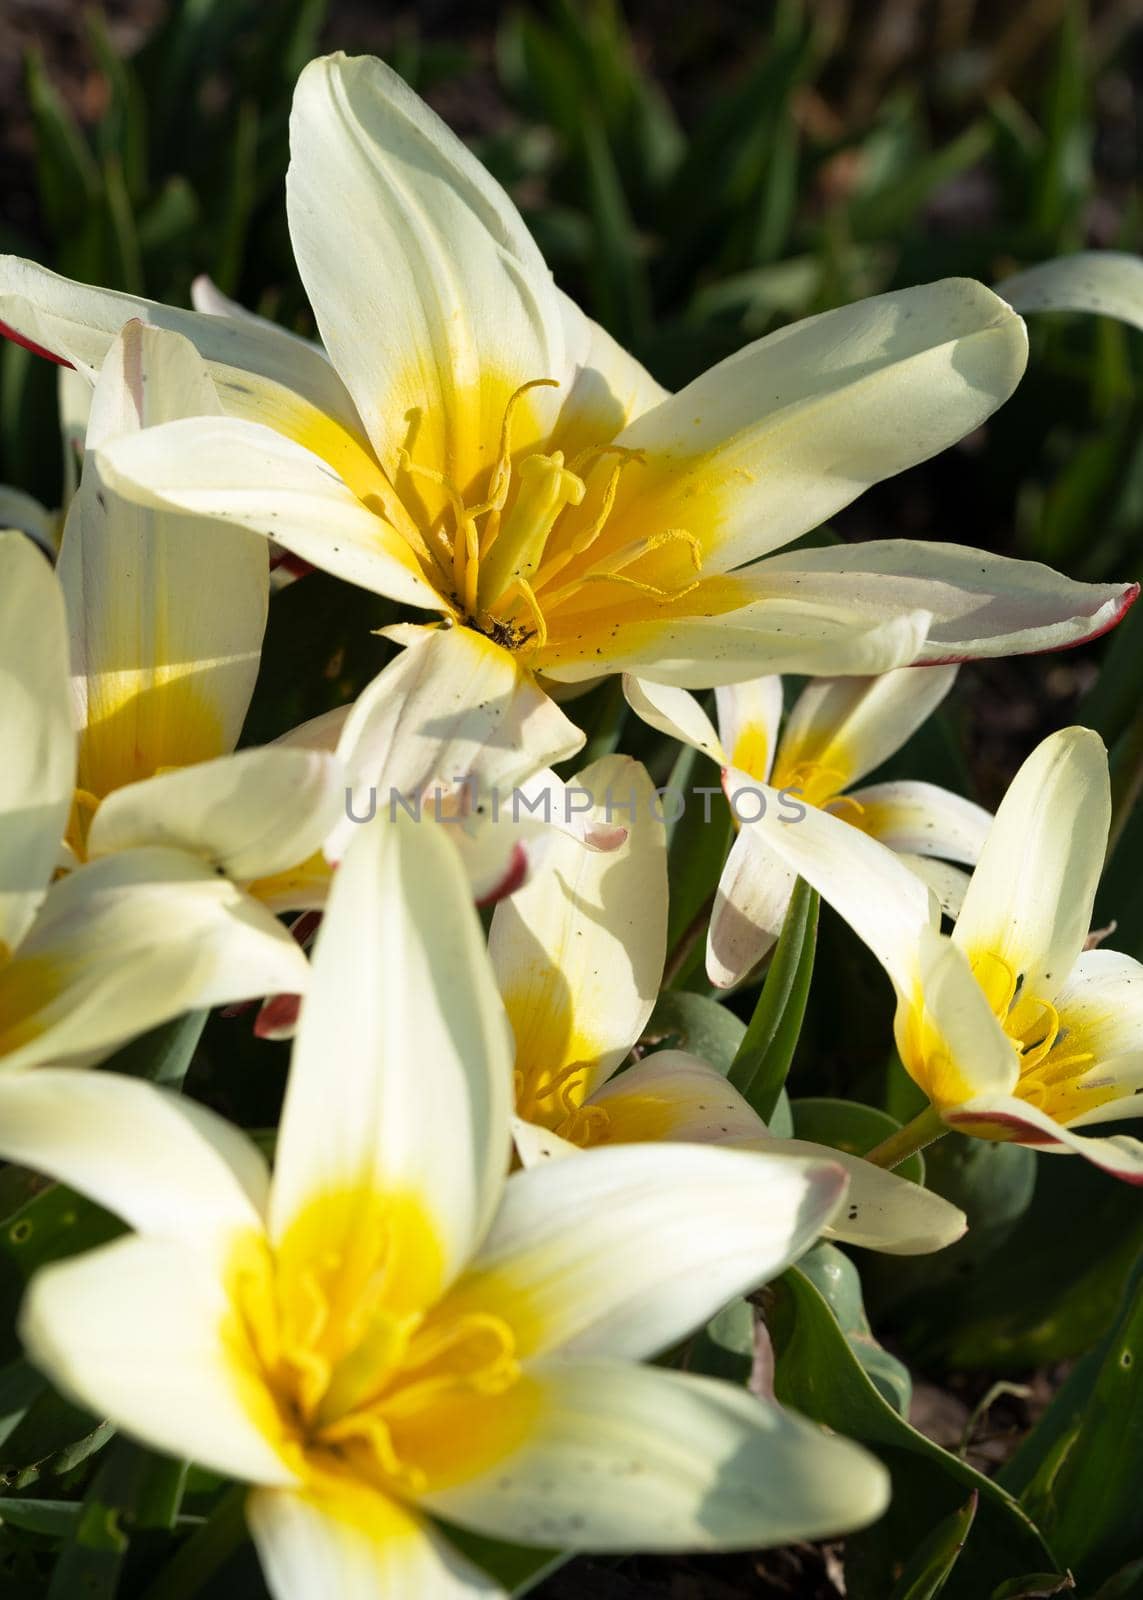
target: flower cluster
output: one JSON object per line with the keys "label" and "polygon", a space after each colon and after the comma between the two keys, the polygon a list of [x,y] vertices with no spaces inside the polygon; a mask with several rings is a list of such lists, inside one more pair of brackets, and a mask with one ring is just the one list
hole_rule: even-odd
{"label": "flower cluster", "polygon": [[[1066,728],[1032,751],[995,814],[925,781],[866,782],[953,690],[958,661],[1080,644],[1117,623],[1137,589],[1087,584],[969,547],[897,541],[793,545],[868,487],[956,443],[1010,397],[1026,365],[1025,325],[1010,301],[967,279],[893,292],[780,329],[671,395],[559,291],[508,196],[402,81],[376,60],[327,57],[305,68],[295,94],[287,194],[291,235],[321,342],[309,344],[198,285],[194,312],[64,280],[27,261],[0,260],[3,331],[67,369],[71,405],[87,411],[82,467],[67,506],[0,535],[0,1155],[70,1186],[123,1220],[125,1235],[34,1276],[19,1323],[28,1354],[61,1391],[142,1442],[248,1485],[245,1516],[277,1600],[493,1594],[498,1582],[445,1526],[544,1549],[746,1549],[857,1529],[883,1513],[889,1483],[876,1458],[765,1394],[687,1370],[686,1342],[722,1308],[774,1279],[821,1237],[892,1254],[939,1251],[965,1230],[955,1205],[890,1169],[946,1131],[1081,1155],[1120,1177],[1143,1182],[1143,1143],[1078,1130],[1134,1114],[1143,1077],[1143,968],[1088,938],[1110,821],[1107,757],[1095,733]],[[641,722],[722,769],[703,820],[733,842],[697,926],[714,992],[741,987],[772,953],[800,879],[831,903],[884,967],[896,995],[896,1049],[930,1108],[864,1155],[786,1136],[716,1061],[661,1044],[652,1013],[679,966],[668,946],[668,839],[687,780],[661,785],[613,739],[571,778],[556,772],[586,745],[575,714],[585,689],[615,674]],[[261,746],[239,746],[284,556],[423,613],[386,630],[397,651],[358,698]],[[264,1000],[256,1032],[294,1038],[274,1151],[184,1093],[100,1066],[126,1043],[186,1013]],[[1028,306],[1063,303],[1031,272],[1019,284]],[[809,679],[786,707],[785,675]]]}

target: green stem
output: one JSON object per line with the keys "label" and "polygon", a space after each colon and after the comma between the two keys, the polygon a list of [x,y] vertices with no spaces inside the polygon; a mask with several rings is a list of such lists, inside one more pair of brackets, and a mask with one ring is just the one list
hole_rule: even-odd
{"label": "green stem", "polygon": [[949,1130],[936,1108],[930,1105],[916,1117],[866,1153],[864,1158],[872,1164],[890,1170],[898,1166],[911,1156],[944,1136]]}
{"label": "green stem", "polygon": [[1113,752],[1111,778],[1112,813],[1105,860],[1110,861],[1143,790],[1143,715],[1139,715],[1117,743]]}
{"label": "green stem", "polygon": [[225,1493],[207,1520],[185,1541],[148,1589],[145,1600],[192,1600],[202,1587],[225,1563],[247,1536],[244,1506],[249,1488],[239,1483]]}

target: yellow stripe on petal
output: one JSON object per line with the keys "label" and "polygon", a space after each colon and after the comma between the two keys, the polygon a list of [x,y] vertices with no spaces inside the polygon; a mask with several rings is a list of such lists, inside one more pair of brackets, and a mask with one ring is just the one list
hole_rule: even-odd
{"label": "yellow stripe on petal", "polygon": [[751,776],[764,781],[769,755],[769,737],[767,728],[755,723],[744,723],[739,729],[730,756],[729,764]]}
{"label": "yellow stripe on petal", "polygon": [[161,640],[154,641],[156,665],[139,671],[105,672],[88,680],[87,725],[79,736],[79,788],[101,799],[124,785],[147,778],[162,769],[185,766],[227,754],[230,746],[219,713],[202,688],[204,663],[166,668],[158,665],[165,653]]}
{"label": "yellow stripe on petal", "polygon": [[0,967],[0,1065],[4,1057],[32,1042],[50,1027],[55,1018],[51,1007],[67,986],[72,969],[70,964],[47,956],[17,956]]}

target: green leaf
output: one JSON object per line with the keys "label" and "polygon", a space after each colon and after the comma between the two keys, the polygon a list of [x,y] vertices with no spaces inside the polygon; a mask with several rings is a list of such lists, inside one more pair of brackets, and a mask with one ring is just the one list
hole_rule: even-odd
{"label": "green leaf", "polygon": [[996,1376],[1079,1354],[1105,1335],[1117,1313],[1125,1283],[1143,1247],[1143,1213],[1137,1191],[1080,1161],[1057,1160],[1028,1150],[951,1135],[926,1151],[928,1187],[966,1209],[970,1225],[965,1239],[932,1257],[876,1263],[866,1278],[876,1291],[869,1299],[882,1326],[888,1310],[895,1338],[912,1359],[924,1365],[987,1370]]}
{"label": "green leaf", "polygon": [[214,264],[214,278],[220,289],[229,294],[236,293],[246,241],[257,196],[257,159],[259,124],[258,106],[245,100],[240,107],[231,151],[229,179],[220,245]]}
{"label": "green leaf", "polygon": [[729,1073],[729,1079],[765,1121],[769,1120],[788,1073],[801,1030],[813,971],[818,913],[818,895],[802,880],[797,881],[756,1007]]}
{"label": "green leaf", "polygon": [[91,47],[108,86],[109,98],[98,127],[98,148],[103,161],[113,157],[121,166],[127,192],[135,202],[143,196],[146,176],[146,104],[131,66],[110,38],[106,19],[100,11],[93,9],[86,12],[84,20]]}
{"label": "green leaf", "polygon": [[[668,921],[668,950],[674,953],[697,919],[704,920],[704,909],[712,899],[721,874],[733,830],[729,809],[723,801],[717,768],[705,757],[699,757],[693,767],[691,785],[686,794],[686,807],[673,828],[667,853],[670,894]],[[676,976],[676,982],[685,980],[692,968],[702,966],[702,940],[696,940],[691,959]]]}
{"label": "green leaf", "polygon": [[39,51],[31,51],[27,61],[27,92],[35,127],[37,167],[40,201],[50,228],[57,238],[65,239],[76,230],[77,223],[96,201],[100,191],[100,178],[98,168],[76,121],[46,74]]}
{"label": "green leaf", "polygon": [[[1030,1574],[1005,1582],[992,1592],[990,1600],[1048,1600],[1054,1596],[1075,1593],[1074,1583],[1069,1574]],[[1103,1593],[1102,1589],[1099,1596],[1094,1596],[1091,1600],[1099,1600]],[[1125,1595],[1123,1600],[1130,1600]]]}
{"label": "green leaf", "polygon": [[[902,1124],[886,1112],[854,1101],[846,1101],[825,1097],[791,1100],[796,1137],[822,1144],[853,1154],[863,1155],[901,1128]],[[895,1169],[898,1175],[919,1184],[925,1181],[925,1158],[917,1151]]]}
{"label": "green leaf", "polygon": [[964,1547],[975,1517],[978,1503],[978,1494],[975,1489],[963,1506],[940,1523],[912,1555],[893,1590],[889,1600],[935,1600],[945,1588],[946,1582]]}
{"label": "green leaf", "polygon": [[525,1595],[547,1576],[562,1567],[571,1558],[569,1553],[524,1547],[493,1539],[472,1531],[446,1524],[447,1537],[474,1563],[492,1576],[513,1596]]}
{"label": "green leaf", "polygon": [[1075,1572],[1085,1589],[1111,1577],[1124,1563],[1136,1557],[1143,1542],[1143,1503],[1138,1492],[1143,1473],[1143,1278],[1142,1267],[1134,1275],[1119,1318],[1100,1346],[1086,1355],[1068,1377],[1049,1408],[1000,1475],[1005,1485],[1016,1494],[1044,1531],[1059,1559]]}
{"label": "green leaf", "polygon": [[110,274],[116,286],[136,295],[144,288],[142,264],[133,206],[129,197],[122,165],[117,155],[110,155],[103,162],[103,174],[107,216],[110,223],[110,238],[113,247]]}
{"label": "green leaf", "polygon": [[4,1446],[28,1413],[31,1406],[47,1388],[46,1379],[23,1358],[19,1358],[0,1369],[0,1449]]}
{"label": "green leaf", "polygon": [[23,1489],[45,1477],[60,1476],[70,1471],[103,1448],[113,1436],[112,1424],[99,1421],[45,1386],[29,1406],[5,1441],[0,1458],[0,1473],[10,1488]]}
{"label": "green leaf", "polygon": [[682,1050],[699,1058],[726,1075],[744,1037],[746,1027],[734,1013],[714,999],[685,991],[665,990],[661,995],[644,1030],[644,1038],[657,1047]]}
{"label": "green leaf", "polygon": [[896,173],[873,193],[862,196],[850,209],[849,220],[853,235],[857,240],[868,240],[898,233],[913,223],[918,213],[936,190],[986,157],[993,143],[994,131],[990,123],[979,121],[926,158],[906,161],[902,173]]}
{"label": "green leaf", "polygon": [[1143,1558],[1131,1562],[1103,1584],[1096,1594],[1092,1596],[1092,1600],[1139,1600],[1143,1593]]}
{"label": "green leaf", "polygon": [[931,1527],[963,1506],[966,1493],[977,1490],[980,1504],[971,1537],[946,1586],[945,1600],[979,1600],[1003,1580],[1034,1570],[1049,1570],[1054,1564],[1052,1554],[1027,1513],[1011,1495],[911,1427],[884,1398],[861,1365],[825,1298],[799,1269],[790,1269],[766,1294],[773,1300],[767,1318],[776,1354],[776,1392],[779,1400],[877,1451],[893,1479],[893,1500],[884,1518],[847,1540],[847,1578],[851,1600],[881,1600],[890,1591],[902,1549],[910,1548],[918,1527]]}
{"label": "green leaf", "polygon": [[157,1027],[126,1045],[102,1065],[102,1069],[140,1078],[171,1088],[177,1088],[181,1086],[200,1039],[209,1011],[199,1011],[185,1014]]}
{"label": "green leaf", "polygon": [[72,1600],[79,1594],[86,1600],[113,1600],[130,1539],[124,1524],[138,1494],[144,1461],[141,1451],[127,1441],[117,1441],[95,1473],[57,1562],[46,1600]]}
{"label": "green leaf", "polygon": [[79,1502],[28,1498],[0,1497],[0,1522],[26,1531],[59,1538],[69,1536],[82,1512]]}
{"label": "green leaf", "polygon": [[722,1308],[692,1340],[686,1354],[685,1367],[688,1371],[741,1385],[746,1384],[754,1366],[757,1309],[748,1299],[739,1299]]}
{"label": "green leaf", "polygon": [[900,1416],[907,1417],[912,1395],[912,1379],[907,1367],[877,1342],[873,1335],[864,1307],[861,1278],[855,1263],[838,1247],[823,1241],[809,1251],[799,1261],[799,1269],[826,1300],[853,1352],[881,1395]]}

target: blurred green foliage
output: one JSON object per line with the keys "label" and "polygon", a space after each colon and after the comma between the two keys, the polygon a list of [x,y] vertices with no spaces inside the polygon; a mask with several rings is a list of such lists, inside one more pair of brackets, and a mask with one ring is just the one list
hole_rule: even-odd
{"label": "blurred green foliage", "polygon": [[[754,7],[576,0],[443,11],[431,28],[349,0],[170,0],[136,50],[120,44],[134,7],[44,9],[20,0],[20,27],[0,49],[19,49],[22,92],[0,111],[10,143],[0,245],[77,277],[184,304],[195,274],[297,331],[313,332],[291,257],[283,203],[290,93],[301,64],[321,49],[377,50],[438,107],[515,196],[562,285],[672,388],[781,323],[886,289],[960,272],[993,283],[1018,267],[1091,245],[1138,251],[1143,228],[1136,173],[1143,31],[1125,4],[1004,0],[985,5],[783,0]],[[1140,1359],[1138,1292],[1127,1281],[1143,1240],[1139,1196],[1080,1164],[952,1139],[928,1151],[927,1181],[966,1209],[973,1228],[961,1245],[914,1263],[857,1253],[873,1328],[917,1369],[1015,1373],[1091,1350],[998,1485],[908,1427],[869,1368],[861,1283],[847,1312],[811,1274],[789,1273],[770,1304],[779,1395],[882,1452],[898,1488],[890,1515],[851,1543],[851,1593],[982,1597],[1053,1592],[1029,1575],[1075,1565],[1108,1596],[1143,1597],[1130,1504],[1103,1494],[1101,1463],[1113,1460],[1138,1508],[1138,1429],[1122,1444],[1125,1376]],[[1010,404],[961,448],[875,490],[837,519],[837,534],[948,538],[1042,559],[1084,580],[1139,577],[1143,563],[1143,339],[1110,321],[1049,316],[1033,321],[1030,374]],[[0,1596],[190,1594],[197,1573],[208,1597],[262,1593],[233,1502],[209,1475],[158,1464],[47,1391],[6,1342],[0,1374]],[[704,984],[698,945],[683,952],[645,1042],[697,1049],[771,1108],[788,1074],[798,1130],[847,1146],[862,1115],[883,1131],[916,1111],[916,1092],[888,1053],[891,997],[880,971],[829,911],[801,895],[764,989],[753,983],[720,1005]],[[1098,916],[1120,923],[1113,944],[1143,958],[1143,605],[1110,642],[1057,660],[991,663],[963,672],[956,696],[882,773],[946,783],[991,804],[1039,735],[1069,720],[1089,721],[1110,743],[1121,830]],[[318,574],[276,596],[248,738],[264,739],[358,691],[384,660],[377,601]],[[251,1040],[247,1019],[213,1018],[195,1051],[201,1018],[160,1031],[108,1065],[174,1083],[189,1064],[189,1089],[249,1126],[269,1127],[277,1111],[284,1051]],[[114,1222],[75,1196],[0,1174],[0,1302],[11,1313],[32,1266],[113,1234]],[[61,494],[54,369],[10,345],[0,357],[0,478],[56,505]],[[690,806],[671,838],[671,946],[683,947],[715,884],[730,836]],[[672,786],[718,783],[705,758],[676,752],[629,719],[612,686],[576,703],[593,758],[622,743]],[[753,1311],[737,1307],[735,1362],[753,1360]],[[522,1585],[534,1565],[501,1552],[505,1581]],[[172,1562],[172,1531],[194,1530]]]}

